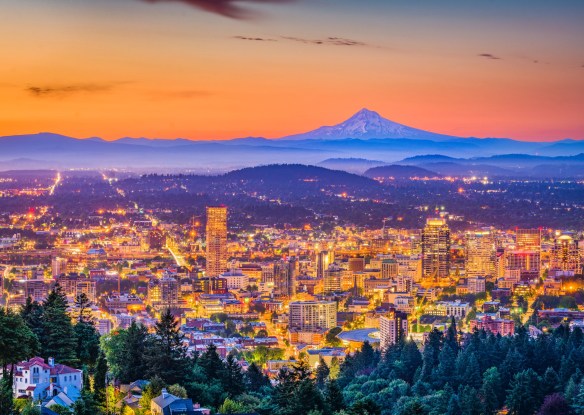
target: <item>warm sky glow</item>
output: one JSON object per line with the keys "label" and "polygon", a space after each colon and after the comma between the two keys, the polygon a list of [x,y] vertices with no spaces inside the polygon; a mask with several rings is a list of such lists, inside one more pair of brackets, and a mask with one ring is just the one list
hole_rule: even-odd
{"label": "warm sky glow", "polygon": [[79,137],[98,136],[109,139],[128,137],[215,139],[254,136],[278,137],[340,122],[362,107],[372,108],[391,120],[419,128],[451,135],[546,140],[567,138],[584,139],[584,1],[495,0],[486,2],[455,1],[315,0],[242,2],[199,0],[1,0],[0,47],[3,58],[0,67],[0,136],[48,131]]}

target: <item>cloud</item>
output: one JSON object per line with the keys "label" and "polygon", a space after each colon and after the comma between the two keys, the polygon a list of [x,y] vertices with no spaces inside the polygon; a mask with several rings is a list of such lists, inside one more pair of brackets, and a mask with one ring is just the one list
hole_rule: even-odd
{"label": "cloud", "polygon": [[41,98],[46,97],[64,97],[80,93],[96,93],[109,91],[114,88],[114,84],[71,84],[69,85],[43,85],[45,86],[32,85],[25,88],[26,91],[35,97]]}
{"label": "cloud", "polygon": [[501,58],[492,54],[488,53],[480,53],[482,54],[478,54],[478,56],[483,57],[489,59],[496,60],[500,60]]}
{"label": "cloud", "polygon": [[234,19],[250,19],[258,16],[258,14],[252,10],[243,7],[238,3],[257,3],[276,4],[292,2],[297,0],[142,0],[140,1],[151,3],[160,3],[179,2],[205,11]]}
{"label": "cloud", "polygon": [[351,39],[338,37],[329,37],[322,39],[311,39],[296,37],[289,37],[283,36],[282,38],[286,40],[294,41],[307,44],[322,45],[347,46],[370,46],[363,42]]}
{"label": "cloud", "polygon": [[239,36],[234,36],[233,38],[241,40],[256,41],[266,41],[273,42],[277,41],[276,39],[268,38],[255,37]]}

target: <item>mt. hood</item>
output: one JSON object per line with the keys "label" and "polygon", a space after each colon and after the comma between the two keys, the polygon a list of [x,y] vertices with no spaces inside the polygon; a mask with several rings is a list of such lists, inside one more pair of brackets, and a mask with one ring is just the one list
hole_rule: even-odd
{"label": "mt. hood", "polygon": [[350,138],[359,139],[408,138],[431,140],[442,140],[455,139],[456,137],[438,134],[417,129],[394,122],[384,118],[377,112],[366,109],[362,109],[347,120],[334,126],[324,126],[310,132],[283,137],[284,140],[337,140]]}

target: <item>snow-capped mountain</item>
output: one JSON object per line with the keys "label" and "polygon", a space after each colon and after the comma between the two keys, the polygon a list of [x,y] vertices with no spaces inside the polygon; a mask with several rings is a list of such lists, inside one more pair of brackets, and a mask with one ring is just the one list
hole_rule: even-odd
{"label": "snow-capped mountain", "polygon": [[458,138],[455,137],[432,133],[403,125],[384,118],[379,113],[364,108],[345,121],[337,125],[331,126],[324,126],[310,132],[283,137],[282,139],[289,140],[304,140],[308,139],[325,140],[334,140],[352,138],[358,139],[407,138],[415,138],[433,140],[441,140]]}

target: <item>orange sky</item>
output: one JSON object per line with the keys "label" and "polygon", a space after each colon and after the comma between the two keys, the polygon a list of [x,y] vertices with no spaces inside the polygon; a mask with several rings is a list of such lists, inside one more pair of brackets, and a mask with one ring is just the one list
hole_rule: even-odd
{"label": "orange sky", "polygon": [[1,1],[3,20],[0,30],[0,47],[4,58],[0,70],[0,136],[48,131],[79,137],[99,136],[108,139],[124,137],[219,139],[249,136],[279,137],[341,122],[362,107],[372,108],[391,120],[418,128],[451,135],[546,140],[567,138],[584,139],[584,15],[582,3],[567,1],[556,6],[518,1],[516,8],[495,0],[482,9],[464,7],[462,2],[446,1],[446,10],[421,1],[418,8],[394,2],[363,0],[358,8],[351,0],[290,1],[284,4],[239,4],[259,14],[248,19],[231,18],[177,2],[151,4],[140,0]]}

